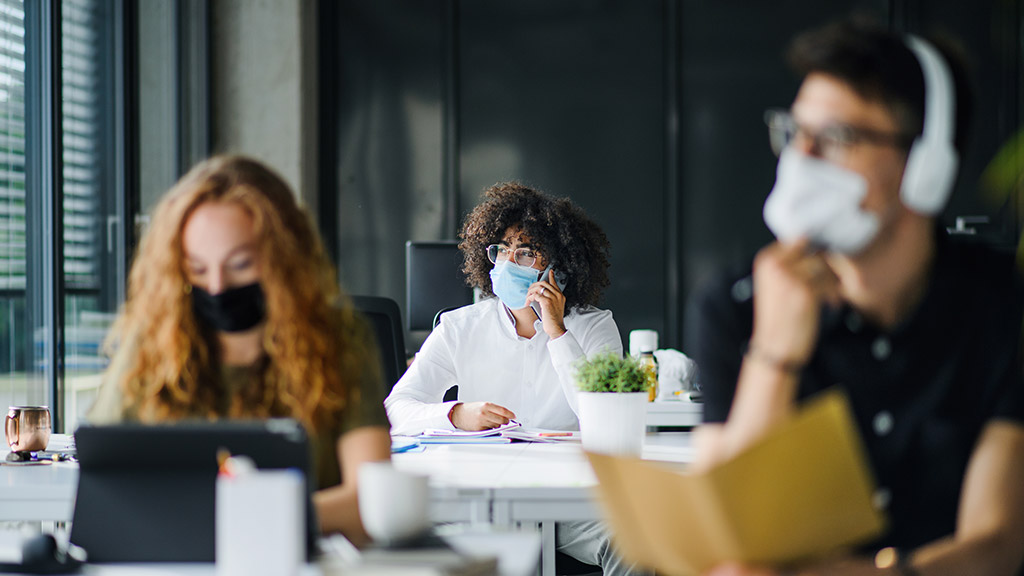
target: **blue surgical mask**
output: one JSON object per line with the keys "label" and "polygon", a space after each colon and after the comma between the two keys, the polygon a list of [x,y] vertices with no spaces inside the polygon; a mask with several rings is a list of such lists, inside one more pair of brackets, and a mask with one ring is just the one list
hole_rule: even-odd
{"label": "blue surgical mask", "polygon": [[529,287],[537,281],[539,271],[531,267],[526,267],[516,264],[510,260],[496,263],[490,272],[493,293],[510,309],[520,309],[526,306],[526,298]]}

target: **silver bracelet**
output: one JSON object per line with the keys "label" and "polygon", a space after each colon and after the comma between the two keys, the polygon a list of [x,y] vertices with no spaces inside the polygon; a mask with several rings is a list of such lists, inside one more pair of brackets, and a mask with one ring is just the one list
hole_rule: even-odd
{"label": "silver bracelet", "polygon": [[748,344],[747,350],[743,357],[769,365],[778,370],[790,374],[797,375],[805,368],[806,362],[797,361],[778,357],[765,352],[759,348],[752,345]]}

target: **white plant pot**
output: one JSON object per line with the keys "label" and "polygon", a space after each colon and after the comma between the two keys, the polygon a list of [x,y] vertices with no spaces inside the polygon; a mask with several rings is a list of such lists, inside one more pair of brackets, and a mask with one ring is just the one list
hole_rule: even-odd
{"label": "white plant pot", "polygon": [[588,451],[621,456],[640,456],[646,431],[646,417],[648,398],[648,393],[578,392],[579,417],[583,448]]}

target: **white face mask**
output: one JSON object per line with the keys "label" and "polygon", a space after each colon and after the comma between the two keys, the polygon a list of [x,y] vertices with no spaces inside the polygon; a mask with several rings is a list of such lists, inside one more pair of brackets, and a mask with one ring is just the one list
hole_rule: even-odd
{"label": "white face mask", "polygon": [[879,217],[859,207],[867,192],[867,182],[861,175],[826,161],[803,154],[787,147],[780,156],[776,182],[765,203],[763,214],[766,225],[780,241],[792,241],[805,236],[815,245],[833,252],[852,255],[861,251],[875,238],[880,226]]}

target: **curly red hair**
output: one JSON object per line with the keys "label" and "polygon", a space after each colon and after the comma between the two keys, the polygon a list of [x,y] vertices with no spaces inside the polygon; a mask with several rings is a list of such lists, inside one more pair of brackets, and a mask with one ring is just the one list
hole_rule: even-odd
{"label": "curly red hair", "polygon": [[[181,179],[157,205],[129,275],[128,298],[106,344],[108,351],[126,356],[116,362],[123,367],[118,377],[126,408],[131,407],[142,421],[160,421],[194,417],[212,419],[223,417],[292,417],[300,420],[314,434],[337,426],[337,415],[359,390],[347,380],[377,369],[366,339],[350,305],[337,306],[343,297],[318,234],[286,183],[270,169],[255,160],[234,156],[221,156],[202,162]],[[199,205],[210,202],[236,203],[252,216],[266,304],[266,321],[263,340],[265,356],[260,377],[237,398],[231,399],[229,412],[224,414],[225,392],[220,386],[215,338],[196,323],[185,273],[182,232],[186,222]]]}

